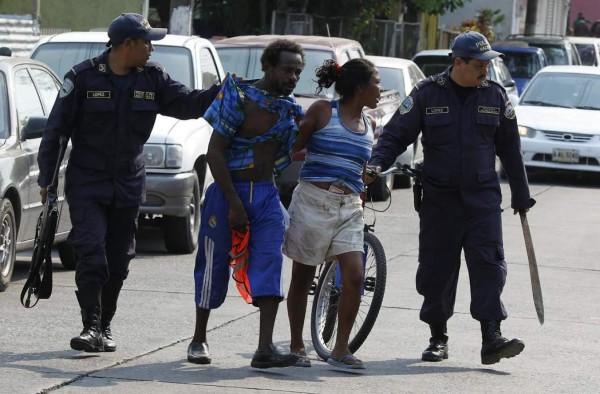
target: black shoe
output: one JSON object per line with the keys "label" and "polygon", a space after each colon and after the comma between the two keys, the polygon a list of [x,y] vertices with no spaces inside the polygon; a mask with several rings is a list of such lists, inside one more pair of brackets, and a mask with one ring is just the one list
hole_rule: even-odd
{"label": "black shoe", "polygon": [[444,359],[448,359],[448,347],[447,340],[431,338],[429,347],[422,353],[422,361],[430,361],[434,362],[441,361]]}
{"label": "black shoe", "polygon": [[503,358],[511,358],[521,353],[525,346],[524,342],[520,339],[516,339],[509,340],[501,335],[500,321],[481,321],[482,339],[483,337],[481,354],[482,364],[487,365],[498,363]]}
{"label": "black shoe", "polygon": [[488,365],[498,363],[503,358],[510,358],[516,356],[521,353],[525,346],[524,342],[517,338],[510,340],[500,336],[492,341],[483,342],[481,353],[482,364]]}
{"label": "black shoe", "polygon": [[207,342],[191,342],[188,347],[187,354],[187,360],[192,363],[199,364],[211,364],[211,359],[209,353],[209,348]]}
{"label": "black shoe", "polygon": [[104,348],[105,353],[106,352],[112,352],[116,351],[116,343],[113,338],[111,330],[109,325],[109,327],[103,328],[102,331],[102,336]]}
{"label": "black shoe", "polygon": [[85,328],[85,326],[80,335],[71,339],[70,343],[70,347],[74,350],[89,352],[100,352],[104,351],[104,345],[102,336],[99,330],[94,327]]}
{"label": "black shoe", "polygon": [[268,350],[262,351],[257,350],[254,355],[251,362],[251,367],[264,369],[265,368],[282,367],[286,367],[294,365],[299,359],[297,355],[293,354],[288,354],[280,352],[274,345],[270,345],[270,347]]}

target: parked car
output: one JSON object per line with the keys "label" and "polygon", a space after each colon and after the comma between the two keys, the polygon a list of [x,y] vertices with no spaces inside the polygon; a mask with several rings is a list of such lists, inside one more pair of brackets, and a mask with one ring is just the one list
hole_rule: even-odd
{"label": "parked car", "polygon": [[[365,56],[368,60],[372,61],[377,68],[381,79],[381,85],[384,91],[391,90],[395,90],[399,92],[400,96],[400,102],[409,95],[413,88],[417,83],[425,78],[425,76],[419,67],[411,60],[393,57],[377,56]],[[422,147],[417,140],[413,145],[412,149],[408,149],[395,161],[414,167],[416,163],[423,161]],[[395,175],[394,183],[394,187],[407,188],[411,186],[412,182],[412,177],[405,175]]]}
{"label": "parked car", "polygon": [[[202,119],[184,120],[158,115],[152,133],[144,148],[146,172],[146,201],[140,208],[140,225],[152,223],[162,226],[166,249],[173,253],[190,253],[196,248],[199,225],[200,205],[203,200],[204,192],[213,179],[205,159],[212,128]],[[150,59],[163,65],[172,78],[194,89],[206,88],[221,81],[224,75],[219,58],[212,44],[207,40],[198,37],[167,35],[164,39],[152,43],[155,49]],[[62,76],[74,65],[88,58],[95,57],[105,50],[108,37],[105,32],[72,32],[46,37],[40,40],[32,50],[30,57],[46,63]]]}
{"label": "parked car", "polygon": [[[0,134],[0,291],[4,291],[10,282],[13,272],[16,256],[16,252],[33,248],[38,218],[43,208],[37,182],[38,173],[37,156],[42,132],[61,85],[59,79],[51,69],[42,63],[26,58],[0,56]],[[59,185],[59,203],[62,213],[55,240],[62,263],[66,268],[75,268],[75,263],[73,252],[66,242],[71,225],[67,207],[63,196],[64,164],[60,170]]]}
{"label": "parked car", "polygon": [[[305,36],[287,35],[283,36],[273,35],[259,35],[233,37],[214,42],[225,70],[250,79],[259,78],[263,75],[260,58],[264,48],[275,39],[284,38],[294,41],[303,47],[305,54],[305,67],[293,94],[305,111],[312,103],[321,98],[330,99],[338,98],[334,88],[324,89],[318,96],[316,93],[315,70],[322,65],[326,59],[334,59],[341,65],[351,59],[365,57],[365,53],[360,43],[354,40],[335,37]],[[291,199],[292,192],[298,182],[300,170],[305,157],[305,150],[294,155],[292,163],[276,179],[282,202],[287,206]],[[376,109],[366,109],[365,112],[370,114],[374,117],[377,124],[375,135],[376,139],[381,131],[384,124],[389,120],[400,104],[399,93],[394,90],[383,92]],[[388,188],[393,188],[393,177],[389,174],[385,179],[376,181],[369,189],[371,198],[377,201],[386,200],[389,196]]]}
{"label": "parked car", "polygon": [[[452,59],[450,49],[435,49],[433,50],[424,50],[415,54],[412,59],[421,69],[426,76],[437,74],[446,70],[452,63]],[[487,72],[489,79],[496,82],[504,87],[511,101],[516,106],[519,94],[514,81],[508,69],[504,63],[501,57],[496,57],[490,61]]]}
{"label": "parked car", "polygon": [[521,144],[525,166],[530,169],[544,169],[600,172],[600,68],[589,66],[548,66],[537,73],[525,90],[518,105],[515,109],[521,137]]}
{"label": "parked car", "polygon": [[592,37],[583,37],[569,36],[568,40],[574,44],[579,54],[581,61],[582,65],[596,66],[600,66],[600,38]]}
{"label": "parked car", "polygon": [[527,44],[519,46],[517,41],[514,45],[510,42],[505,42],[499,43],[493,42],[492,49],[505,55],[503,59],[504,63],[509,70],[511,76],[514,80],[517,88],[518,94],[521,95],[525,87],[531,79],[539,70],[548,65],[548,62],[544,52],[541,48],[528,46]]}
{"label": "parked car", "polygon": [[529,44],[529,46],[539,47],[545,52],[549,65],[581,65],[581,60],[578,52],[574,44],[565,37],[558,35],[528,35],[516,34],[514,35],[510,35],[505,39],[512,41],[521,41]]}

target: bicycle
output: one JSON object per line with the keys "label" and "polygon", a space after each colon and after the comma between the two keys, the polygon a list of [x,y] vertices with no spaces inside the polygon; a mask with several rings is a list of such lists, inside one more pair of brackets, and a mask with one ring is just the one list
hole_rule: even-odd
{"label": "bicycle", "polygon": [[[387,271],[387,262],[383,246],[377,237],[373,234],[376,220],[371,224],[364,224],[364,282],[358,314],[350,335],[349,347],[351,352],[355,353],[363,344],[373,327],[380,311],[385,291]],[[313,283],[310,294],[314,294],[311,315],[311,336],[314,349],[323,360],[327,360],[330,356],[335,342],[337,331],[337,319],[339,298],[342,291],[341,284],[341,274],[338,262],[334,260],[321,265]],[[383,172],[379,173],[379,177],[394,173],[402,173],[415,178],[415,184],[420,186],[419,177],[419,170],[398,163]],[[390,203],[385,209],[377,212],[383,212],[388,209],[391,204],[391,193],[390,195]],[[366,207],[365,200],[363,196],[363,208],[374,209]]]}

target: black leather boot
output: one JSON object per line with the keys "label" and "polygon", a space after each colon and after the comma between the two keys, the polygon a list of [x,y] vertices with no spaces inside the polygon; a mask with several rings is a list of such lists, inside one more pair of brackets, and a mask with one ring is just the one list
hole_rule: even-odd
{"label": "black leather boot", "polygon": [[517,338],[509,340],[501,335],[500,321],[481,321],[482,339],[482,347],[481,354],[482,364],[488,365],[497,363],[503,358],[511,358],[521,353],[525,345],[523,341]]}
{"label": "black leather boot", "polygon": [[103,339],[102,338],[100,326],[100,316],[101,310],[98,297],[94,300],[94,296],[88,292],[84,293],[80,291],[76,291],[76,293],[81,309],[83,328],[79,336],[72,338],[70,342],[70,347],[74,350],[89,352],[100,352],[104,351]]}
{"label": "black leather boot", "polygon": [[431,334],[430,343],[429,347],[422,353],[422,361],[432,361],[434,362],[441,361],[448,358],[448,344],[447,327],[445,323],[444,324],[434,325],[430,325]]}
{"label": "black leather boot", "polygon": [[112,352],[116,351],[116,342],[115,342],[111,332],[110,323],[115,312],[113,311],[107,311],[103,308],[102,312],[101,325],[101,335],[103,340],[104,350],[106,352]]}
{"label": "black leather boot", "polygon": [[101,332],[104,344],[104,352],[112,352],[116,351],[116,343],[112,334],[110,325],[113,317],[114,317],[117,307],[117,302],[119,294],[123,284],[123,281],[110,278],[108,282],[103,286],[102,293],[102,301]]}

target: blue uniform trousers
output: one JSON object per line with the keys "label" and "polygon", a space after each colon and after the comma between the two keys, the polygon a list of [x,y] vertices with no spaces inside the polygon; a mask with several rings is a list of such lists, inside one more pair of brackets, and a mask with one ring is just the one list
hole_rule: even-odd
{"label": "blue uniform trousers", "polygon": [[[235,187],[244,205],[250,224],[249,257],[248,275],[252,299],[266,296],[283,298],[281,270],[283,261],[282,248],[284,234],[284,219],[277,190],[273,182],[234,182]],[[213,309],[217,308],[224,302],[227,292],[230,274],[229,255],[232,243],[232,236],[228,221],[229,205],[223,193],[216,183],[212,183],[207,190],[202,210],[198,249],[194,271],[195,285],[195,301],[198,308]]]}
{"label": "blue uniform trousers", "polygon": [[92,199],[80,199],[68,198],[72,227],[68,240],[74,250],[77,262],[75,279],[78,289],[82,290],[89,286],[102,286],[110,280],[120,286],[127,277],[129,264],[135,255],[135,236],[137,231],[139,210],[139,205],[135,205],[123,207],[115,207],[114,203],[109,205],[97,202]]}
{"label": "blue uniform trousers", "polygon": [[443,324],[451,317],[454,311],[457,284],[461,262],[460,257],[463,250],[469,274],[471,296],[470,313],[474,319],[498,321],[506,319],[507,315],[500,297],[506,280],[506,266],[503,249],[501,214],[500,210],[489,211],[468,215],[463,211],[459,202],[450,206],[440,206],[430,201],[425,196],[420,213],[419,262],[416,278],[417,291],[425,297],[420,314],[421,320],[429,324]]}

